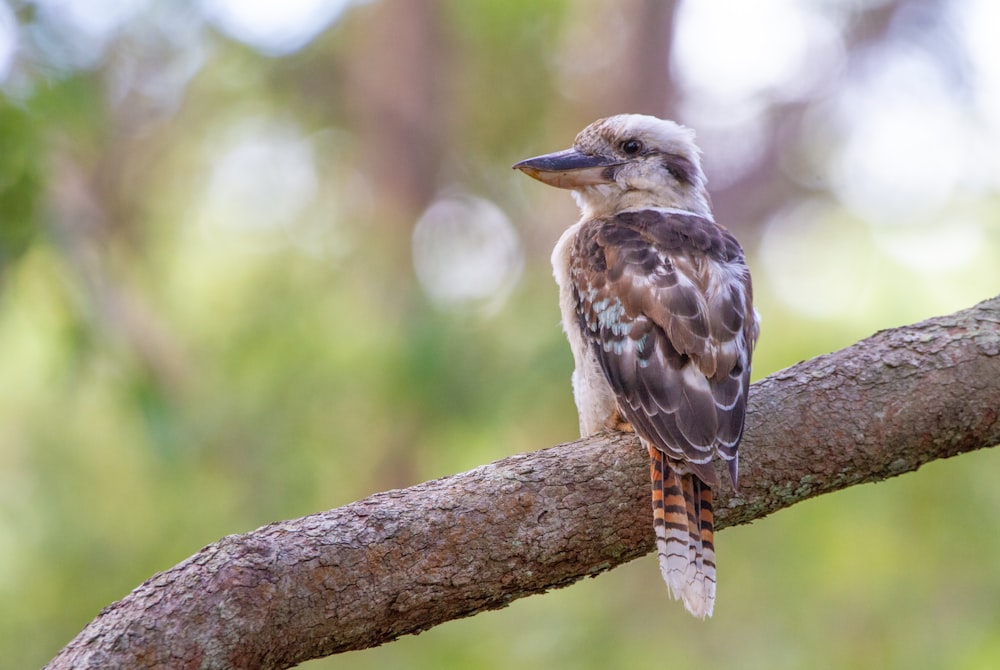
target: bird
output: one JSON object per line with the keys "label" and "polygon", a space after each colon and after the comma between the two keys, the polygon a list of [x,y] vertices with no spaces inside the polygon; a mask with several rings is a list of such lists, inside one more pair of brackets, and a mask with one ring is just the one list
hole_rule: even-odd
{"label": "bird", "polygon": [[571,148],[519,161],[512,167],[548,185],[571,190],[582,216],[562,234],[551,255],[562,322],[576,364],[571,379],[582,437],[608,430],[634,431],[649,453],[654,533],[660,571],[672,598],[681,600],[689,613],[702,619],[713,614],[716,593],[713,494],[722,484],[713,461],[726,462],[733,489],[738,490],[738,447],[743,434],[753,351],[759,334],[759,317],[753,305],[752,283],[742,246],[727,229],[715,222],[694,131],[672,121],[641,114],[622,114],[597,120],[580,131]]}

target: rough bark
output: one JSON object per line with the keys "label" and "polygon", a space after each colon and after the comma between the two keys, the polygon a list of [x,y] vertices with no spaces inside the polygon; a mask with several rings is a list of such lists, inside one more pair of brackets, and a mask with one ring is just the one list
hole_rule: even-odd
{"label": "rough bark", "polygon": [[[514,456],[457,475],[375,495],[343,507],[222,539],[166,572],[154,576],[122,600],[106,608],[49,664],[48,668],[284,668],[320,656],[378,645],[451,619],[502,606],[515,599],[565,585],[643,555],[653,549],[646,455],[632,435],[606,434],[532,453]],[[718,493],[717,528],[748,522],[812,496],[912,471],[929,461],[1000,443],[1000,296],[963,312],[880,333],[839,352],[809,360],[775,374],[753,386],[741,467],[741,491]]]}

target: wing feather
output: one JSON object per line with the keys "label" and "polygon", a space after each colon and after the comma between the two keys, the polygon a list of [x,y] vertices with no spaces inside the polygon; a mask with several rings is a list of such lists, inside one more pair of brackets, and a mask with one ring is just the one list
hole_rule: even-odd
{"label": "wing feather", "polygon": [[[750,371],[750,357],[757,331],[749,276],[739,244],[728,232],[708,219],[689,214],[644,209],[586,223],[579,233],[570,273],[577,302],[579,324],[619,402],[621,411],[641,436],[672,458],[698,466],[709,462],[717,453],[727,460],[734,459],[743,428]],[[709,467],[694,467],[702,478],[714,479]]]}

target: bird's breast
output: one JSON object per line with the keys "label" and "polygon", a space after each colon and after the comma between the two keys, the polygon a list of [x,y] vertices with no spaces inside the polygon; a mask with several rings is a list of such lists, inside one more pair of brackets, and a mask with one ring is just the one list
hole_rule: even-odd
{"label": "bird's breast", "polygon": [[575,403],[578,411],[581,435],[585,437],[605,429],[616,420],[618,406],[616,397],[600,367],[595,354],[586,344],[577,316],[577,305],[570,274],[573,250],[583,222],[581,221],[565,231],[557,243],[552,254],[553,273],[559,289],[559,300],[562,326],[569,342],[574,359],[575,368],[572,377],[572,383]]}

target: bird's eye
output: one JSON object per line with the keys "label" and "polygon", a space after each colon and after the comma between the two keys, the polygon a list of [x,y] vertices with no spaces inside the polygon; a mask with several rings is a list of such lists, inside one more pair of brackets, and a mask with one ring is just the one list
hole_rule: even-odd
{"label": "bird's eye", "polygon": [[642,151],[643,145],[641,141],[634,139],[629,139],[621,142],[621,150],[627,155],[632,156],[636,155]]}

